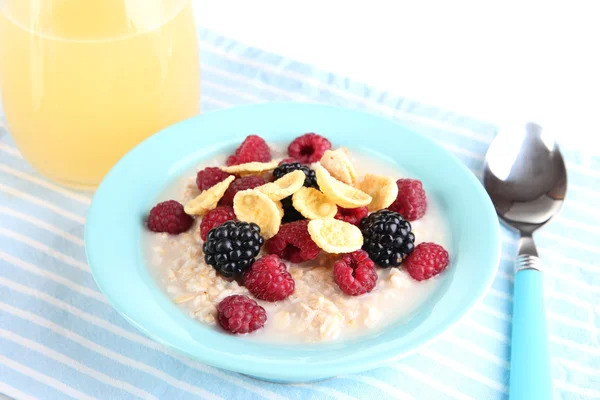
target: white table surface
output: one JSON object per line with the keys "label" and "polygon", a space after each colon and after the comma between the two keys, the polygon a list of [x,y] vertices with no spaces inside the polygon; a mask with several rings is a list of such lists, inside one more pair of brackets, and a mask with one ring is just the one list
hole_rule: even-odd
{"label": "white table surface", "polygon": [[[591,1],[549,2],[503,2],[493,3],[473,1],[434,2],[306,0],[299,3],[277,0],[222,0],[216,1],[194,0],[199,25],[233,39],[367,83],[398,95],[493,122],[520,117],[533,119],[554,130],[563,146],[590,149],[589,142],[600,136],[600,126],[596,118],[600,105],[597,95],[600,91],[600,59],[597,55],[600,48],[600,25],[596,22],[600,3]],[[600,154],[599,145],[593,152]]]}

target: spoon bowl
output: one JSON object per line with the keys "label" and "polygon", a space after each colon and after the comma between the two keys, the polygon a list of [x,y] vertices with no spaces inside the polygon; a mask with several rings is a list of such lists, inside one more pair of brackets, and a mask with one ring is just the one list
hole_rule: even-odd
{"label": "spoon bowl", "polygon": [[567,177],[564,161],[556,143],[540,126],[533,123],[528,123],[523,126],[501,132],[492,143],[486,155],[486,166],[484,172],[484,185],[493,202],[499,216],[507,224],[523,232],[531,233],[549,221],[561,209],[567,190]]}

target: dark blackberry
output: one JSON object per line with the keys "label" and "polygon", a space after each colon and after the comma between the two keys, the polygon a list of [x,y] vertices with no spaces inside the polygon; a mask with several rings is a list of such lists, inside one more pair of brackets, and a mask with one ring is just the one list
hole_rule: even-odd
{"label": "dark blackberry", "polygon": [[224,277],[229,278],[238,278],[254,263],[255,259],[264,243],[264,239],[260,235],[260,228],[257,224],[238,221],[228,221],[221,225],[210,230],[203,248],[206,263],[214,267],[217,272]]}
{"label": "dark blackberry", "polygon": [[[272,172],[275,179],[279,179],[285,175],[296,170],[302,170],[306,176],[303,186],[319,189],[317,182],[315,171],[310,168],[309,167],[298,162],[293,162],[289,163],[283,163]],[[304,216],[293,207],[292,202],[292,197],[290,196],[281,200],[284,211],[284,216],[282,219],[282,223],[287,223],[305,219]]]}
{"label": "dark blackberry", "polygon": [[273,175],[275,179],[279,179],[285,175],[296,170],[301,170],[305,173],[306,177],[303,186],[307,187],[311,187],[319,189],[317,182],[316,175],[315,171],[309,167],[298,162],[293,162],[291,163],[284,163],[279,166],[273,171]]}
{"label": "dark blackberry", "polygon": [[292,200],[292,196],[289,196],[281,200],[282,206],[284,211],[284,215],[282,219],[282,223],[286,223],[293,222],[304,219],[306,218],[303,215],[293,207]]}
{"label": "dark blackberry", "polygon": [[385,268],[399,266],[402,262],[414,249],[414,243],[415,237],[411,230],[411,224],[406,220],[397,212],[386,210],[380,210],[366,217],[361,221],[360,226],[364,239],[364,243],[362,249],[366,251],[371,259],[378,265]]}

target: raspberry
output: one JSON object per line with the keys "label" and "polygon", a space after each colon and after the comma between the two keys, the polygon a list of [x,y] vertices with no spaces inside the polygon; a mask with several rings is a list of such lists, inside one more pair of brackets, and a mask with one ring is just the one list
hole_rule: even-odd
{"label": "raspberry", "polygon": [[397,179],[398,193],[396,200],[387,209],[400,213],[407,221],[413,221],[418,219],[425,215],[427,207],[427,201],[425,192],[423,189],[421,181],[412,179]]}
{"label": "raspberry", "polygon": [[368,207],[360,207],[351,209],[343,208],[338,206],[338,210],[334,218],[354,225],[359,226],[361,220],[368,215]]}
{"label": "raspberry", "polygon": [[341,290],[345,293],[352,296],[357,296],[371,291],[375,287],[378,276],[374,266],[374,262],[371,260],[366,252],[362,250],[358,250],[351,253],[344,254],[341,259],[336,261],[333,269],[335,281]]}
{"label": "raspberry", "polygon": [[223,224],[224,222],[232,220],[234,221],[237,220],[234,210],[231,206],[222,206],[214,209],[208,212],[202,219],[200,225],[200,231],[202,240],[205,241],[210,230]]}
{"label": "raspberry", "polygon": [[151,209],[147,222],[147,225],[150,230],[156,232],[165,232],[171,234],[178,234],[186,231],[190,228],[194,221],[192,217],[185,213],[183,205],[174,200],[169,200],[158,204]]}
{"label": "raspberry", "polygon": [[249,291],[253,295],[258,299],[273,302],[283,300],[289,296],[295,290],[295,283],[291,275],[287,270],[286,266],[276,254],[270,254],[262,257],[256,261],[244,275],[244,284]]}
{"label": "raspberry", "polygon": [[262,177],[253,175],[239,178],[233,181],[228,188],[220,201],[219,205],[233,206],[233,200],[236,193],[243,190],[252,189],[262,185],[266,183]]}
{"label": "raspberry", "polygon": [[266,312],[264,308],[257,304],[257,302],[244,295],[231,295],[222,300],[217,307],[218,317],[219,322],[222,328],[231,333],[239,334],[252,332],[263,327],[267,319]]}
{"label": "raspberry", "polygon": [[226,179],[230,174],[216,167],[207,167],[197,173],[196,183],[200,192],[208,189],[220,182]]}
{"label": "raspberry", "polygon": [[294,263],[298,263],[315,259],[319,255],[320,249],[308,234],[308,219],[294,222],[281,225],[279,232],[272,238],[267,241],[266,245],[266,249],[269,254],[275,254]]}
{"label": "raspberry", "polygon": [[272,157],[268,146],[264,139],[256,135],[249,135],[236,150],[234,154],[229,156],[226,162],[228,166],[242,164],[252,162],[266,162],[271,161]]}
{"label": "raspberry", "polygon": [[428,279],[442,272],[449,265],[449,254],[442,246],[432,243],[426,242],[418,245],[406,259],[403,264],[408,272],[415,280],[420,281]]}
{"label": "raspberry", "polygon": [[294,139],[288,147],[288,152],[289,156],[298,160],[299,162],[307,164],[319,161],[323,155],[325,151],[331,149],[331,142],[327,139],[315,133],[308,133]]}
{"label": "raspberry", "polygon": [[280,160],[279,166],[286,164],[298,162],[299,161],[295,158],[289,157],[291,158],[286,158],[281,161]]}

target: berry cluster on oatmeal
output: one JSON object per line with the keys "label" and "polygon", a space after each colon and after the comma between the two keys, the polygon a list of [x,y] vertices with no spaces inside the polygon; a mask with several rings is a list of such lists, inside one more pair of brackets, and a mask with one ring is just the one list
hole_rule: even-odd
{"label": "berry cluster on oatmeal", "polygon": [[[214,293],[200,281],[219,282],[220,293],[209,296],[216,304],[198,310],[207,322],[218,322],[223,329],[232,333],[246,333],[262,329],[271,317],[261,304],[289,302],[310,308],[311,294],[307,287],[314,263],[319,265],[318,275],[337,287],[336,299],[316,299],[323,307],[334,310],[325,315],[312,314],[322,334],[335,324],[337,330],[344,323],[352,325],[354,316],[351,312],[344,313],[339,305],[345,296],[360,297],[376,291],[380,269],[399,268],[404,270],[416,281],[428,280],[443,271],[449,264],[449,253],[440,245],[428,241],[416,244],[411,222],[421,219],[427,212],[427,196],[420,181],[366,173],[361,179],[345,149],[333,149],[329,139],[314,133],[308,133],[293,140],[287,148],[287,157],[282,160],[274,160],[269,145],[259,136],[250,134],[226,161],[226,165],[206,167],[197,173],[195,181],[199,194],[182,204],[174,199],[159,203],[148,213],[147,226],[150,231],[165,233],[169,235],[188,234],[193,227],[199,231],[199,248],[193,249],[191,259],[198,258],[207,268],[196,267],[187,272],[187,280],[196,282],[191,290],[197,292],[175,298],[175,302],[184,302]],[[275,317],[278,324],[287,316],[280,311]]]}

